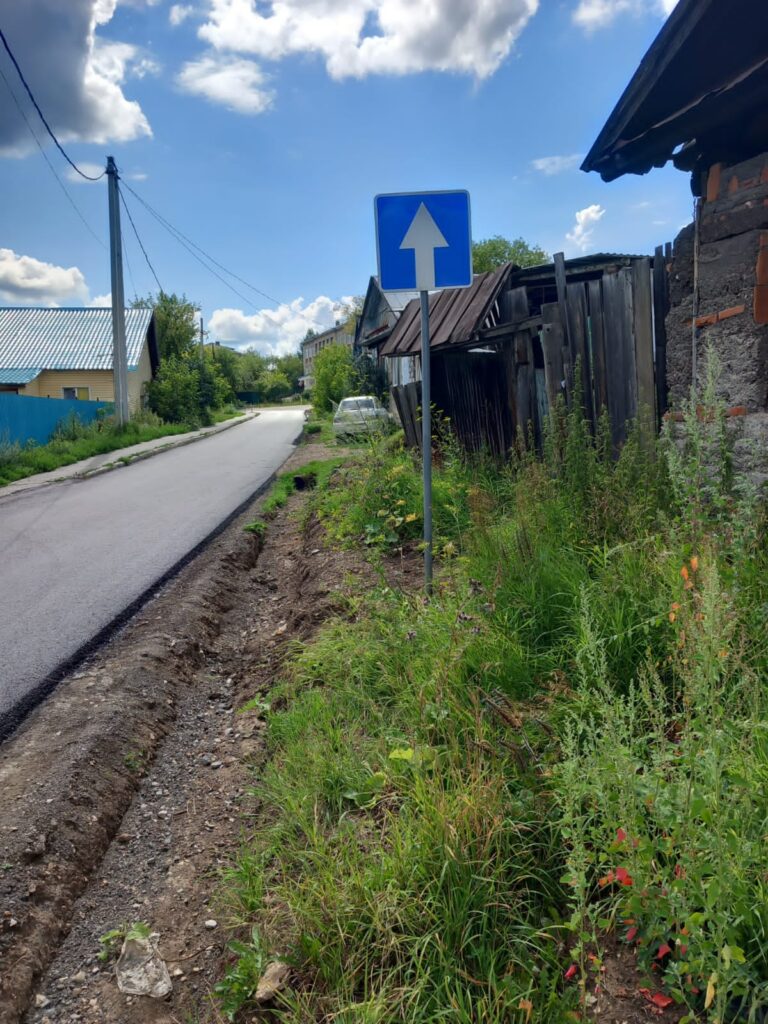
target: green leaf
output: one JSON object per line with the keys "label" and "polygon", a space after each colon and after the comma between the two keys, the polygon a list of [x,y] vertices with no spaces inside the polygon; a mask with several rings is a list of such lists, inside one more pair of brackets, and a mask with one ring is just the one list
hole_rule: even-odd
{"label": "green leaf", "polygon": [[396,748],[391,751],[389,755],[389,759],[395,761],[404,761],[409,762],[413,760],[414,754],[414,749],[409,747],[410,748]]}

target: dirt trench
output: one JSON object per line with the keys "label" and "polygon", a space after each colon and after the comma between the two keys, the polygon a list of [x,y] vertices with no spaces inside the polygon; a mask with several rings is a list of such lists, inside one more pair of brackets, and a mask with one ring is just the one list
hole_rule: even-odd
{"label": "dirt trench", "polygon": [[[254,775],[247,768],[263,757],[265,724],[257,709],[242,714],[242,703],[273,685],[288,641],[305,638],[334,610],[334,594],[351,578],[369,573],[358,556],[325,549],[317,523],[302,527],[296,512],[309,495],[296,494],[270,525],[264,543],[242,529],[259,512],[259,500],[174,579],[114,638],[61,684],[0,749],[0,1024],[94,1024],[98,1022],[199,1022],[220,1020],[211,997],[228,939],[225,914],[215,901],[220,874],[242,841]],[[99,936],[126,923],[145,920],[160,935],[159,948],[171,972],[174,989],[168,1000],[132,999],[118,993],[112,966],[99,961]],[[318,444],[299,448],[286,465],[291,468],[330,454]]]}

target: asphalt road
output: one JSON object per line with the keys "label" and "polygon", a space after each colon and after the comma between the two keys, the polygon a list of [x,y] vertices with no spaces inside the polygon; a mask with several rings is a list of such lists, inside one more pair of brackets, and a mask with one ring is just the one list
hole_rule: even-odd
{"label": "asphalt road", "polygon": [[288,456],[304,422],[302,409],[264,410],[257,418],[221,433],[89,480],[62,482],[30,492],[0,498],[0,736],[38,696],[56,671],[110,624],[263,485]]}

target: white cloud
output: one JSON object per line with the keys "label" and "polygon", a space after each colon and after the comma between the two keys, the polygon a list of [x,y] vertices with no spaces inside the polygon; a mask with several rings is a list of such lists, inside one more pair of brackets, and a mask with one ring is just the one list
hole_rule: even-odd
{"label": "white cloud", "polygon": [[65,268],[41,261],[33,257],[18,254],[8,248],[0,248],[0,300],[9,304],[58,305],[64,302],[82,302],[88,298],[88,289],[82,272],[76,267]]}
{"label": "white cloud", "polygon": [[177,83],[184,91],[202,96],[242,114],[261,114],[272,105],[274,93],[266,87],[267,78],[257,64],[249,60],[233,57],[226,57],[213,54],[185,64],[177,78]]}
{"label": "white cloud", "polygon": [[122,176],[132,181],[140,182],[144,181],[148,179],[149,175],[145,172],[135,171]]}
{"label": "white cloud", "polygon": [[637,16],[647,13],[651,13],[658,16],[667,17],[676,6],[677,0],[579,0],[573,14],[573,21],[586,31],[591,32],[607,26],[621,15],[626,14]]}
{"label": "white cloud", "polygon": [[570,155],[560,155],[537,158],[531,161],[533,168],[545,175],[550,176],[574,169],[579,165],[583,158],[582,154],[572,154]]}
{"label": "white cloud", "polygon": [[241,349],[253,347],[264,354],[279,356],[295,352],[310,327],[319,332],[333,326],[345,300],[335,301],[326,296],[319,296],[307,304],[301,297],[273,309],[263,309],[251,315],[245,314],[242,310],[229,308],[216,309],[211,316],[208,325],[211,336],[215,339]]}
{"label": "white cloud", "polygon": [[112,303],[111,292],[103,295],[94,296],[88,303],[89,306],[98,308],[111,307]]}
{"label": "white cloud", "polygon": [[[118,0],[67,0],[66,4],[52,4],[50,0],[25,0],[3,6],[3,27],[49,121],[63,142],[80,141],[99,143],[128,141],[142,135],[151,135],[150,126],[138,103],[127,99],[122,86],[130,75],[147,73],[154,64],[134,45],[101,39],[96,31],[111,20]],[[23,122],[13,104],[3,103],[0,107],[0,154],[15,155],[34,148]]]}
{"label": "white cloud", "polygon": [[480,80],[493,74],[508,55],[518,37],[538,8],[539,0],[285,0],[269,5],[252,0],[209,0],[209,17],[199,30],[199,36],[216,49],[248,54],[266,60],[276,61],[297,53],[316,54],[325,60],[327,71],[333,78],[362,77],[371,74],[404,74],[431,71],[471,74]]}
{"label": "white cloud", "polygon": [[194,9],[191,5],[179,4],[173,4],[169,11],[169,21],[172,26],[179,26],[194,13]]}
{"label": "white cloud", "polygon": [[594,204],[576,212],[574,228],[566,234],[566,239],[575,247],[585,252],[591,243],[595,226],[602,218],[606,211],[598,204]]}

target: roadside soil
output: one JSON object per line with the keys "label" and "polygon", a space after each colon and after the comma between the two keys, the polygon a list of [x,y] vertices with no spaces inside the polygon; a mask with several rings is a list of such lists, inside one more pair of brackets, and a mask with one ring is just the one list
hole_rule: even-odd
{"label": "roadside soil", "polygon": [[[227,920],[215,903],[219,874],[242,841],[253,775],[249,768],[263,757],[265,724],[258,711],[240,712],[243,703],[272,686],[289,642],[305,638],[337,607],[339,590],[364,582],[370,571],[355,553],[326,550],[318,524],[301,525],[298,513],[308,494],[299,491],[271,522],[264,543],[242,529],[259,513],[260,499],[157,595],[121,632],[62,683],[0,750],[0,1024],[94,1024],[98,1022],[204,1022],[221,1020],[209,996],[219,976],[228,938]],[[113,967],[98,960],[99,936],[126,923],[146,921],[159,936],[159,948],[173,979],[173,993],[166,1001],[126,997],[118,992]],[[284,470],[340,453],[313,443],[297,449]]]}
{"label": "roadside soil", "polygon": [[[309,495],[299,490],[270,522],[264,542],[242,528],[260,514],[260,498],[138,613],[124,629],[63,682],[0,749],[0,1024],[225,1024],[211,994],[225,967],[231,923],[216,898],[221,876],[258,818],[258,768],[265,758],[265,723],[258,709],[242,712],[243,704],[272,688],[291,643],[308,638],[340,605],[339,594],[374,583],[372,569],[355,553],[327,549],[320,525],[299,515]],[[140,920],[152,928],[172,978],[173,992],[164,1000],[125,996],[117,988],[113,962],[101,962],[99,937],[114,929]],[[633,955],[619,946],[607,950],[599,985],[591,995],[588,1016],[601,1024],[641,1024],[657,1017],[671,1024],[681,1016],[680,1008],[659,1009],[644,992]],[[413,590],[421,583],[421,559],[413,553],[387,565],[391,585]],[[297,448],[282,470],[340,454],[339,449],[311,443]]]}

